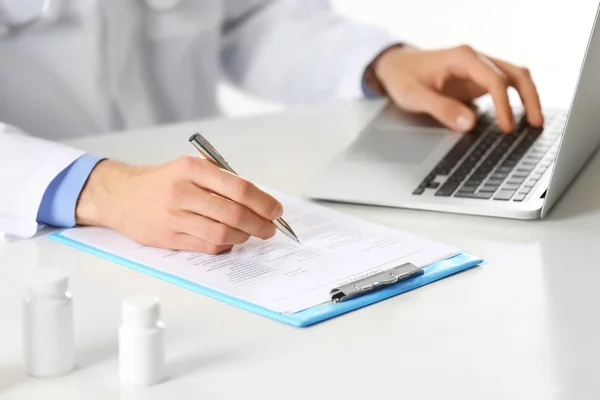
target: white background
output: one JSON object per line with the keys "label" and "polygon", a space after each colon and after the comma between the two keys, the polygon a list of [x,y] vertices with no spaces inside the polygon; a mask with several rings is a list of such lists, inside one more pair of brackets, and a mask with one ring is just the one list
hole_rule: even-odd
{"label": "white background", "polygon": [[[388,30],[398,36],[399,41],[405,41],[422,48],[438,48],[467,43],[483,52],[530,68],[540,91],[543,105],[547,107],[567,106],[571,98],[565,98],[563,93],[570,93],[574,87],[588,37],[598,5],[597,0],[492,0],[419,0],[333,0],[332,4],[344,15]],[[283,106],[262,102],[224,86],[219,93],[225,115],[240,116],[281,110]]]}

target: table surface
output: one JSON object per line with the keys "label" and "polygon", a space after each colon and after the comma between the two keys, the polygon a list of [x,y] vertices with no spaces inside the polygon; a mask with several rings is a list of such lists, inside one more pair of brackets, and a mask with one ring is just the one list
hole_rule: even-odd
{"label": "table surface", "polygon": [[[597,365],[600,358],[600,324],[595,316],[600,302],[600,271],[597,254],[600,235],[600,156],[593,159],[545,221],[521,221],[353,205],[330,204],[326,205],[368,220],[449,243],[487,259],[483,266],[307,329],[292,328],[202,296],[50,240],[45,235],[0,246],[0,398],[7,399],[55,398],[60,399],[164,399],[190,396],[203,399],[236,398],[365,398],[396,395],[412,399],[460,398],[465,399],[590,399],[600,397]],[[83,149],[140,164],[161,162],[195,150],[186,141],[191,131],[206,133],[244,176],[297,196],[335,154],[349,144],[382,103],[366,102],[334,104],[321,108],[299,108],[284,114],[233,120],[214,120],[77,140],[71,143]],[[70,272],[75,309],[77,370],[57,379],[26,378],[21,359],[20,298],[22,277],[40,267],[60,267]],[[121,299],[136,293],[156,294],[162,299],[167,338],[168,379],[155,387],[136,389],[120,385],[118,378],[117,337]],[[270,169],[256,159],[256,155],[269,154]]]}

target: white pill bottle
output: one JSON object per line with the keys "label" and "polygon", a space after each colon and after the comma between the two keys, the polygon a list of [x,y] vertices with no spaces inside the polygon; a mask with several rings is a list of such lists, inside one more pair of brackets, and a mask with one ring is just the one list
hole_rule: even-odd
{"label": "white pill bottle", "polygon": [[25,367],[30,376],[47,378],[58,376],[68,373],[74,368],[74,345],[72,297],[68,291],[69,282],[68,275],[63,271],[47,268],[40,268],[27,280],[23,302],[23,313],[22,317],[23,329],[23,347]]}
{"label": "white pill bottle", "polygon": [[119,369],[121,381],[126,384],[147,386],[158,383],[164,378],[164,325],[160,320],[160,303],[158,298],[150,296],[136,296],[124,300],[122,304],[122,323],[119,329]]}

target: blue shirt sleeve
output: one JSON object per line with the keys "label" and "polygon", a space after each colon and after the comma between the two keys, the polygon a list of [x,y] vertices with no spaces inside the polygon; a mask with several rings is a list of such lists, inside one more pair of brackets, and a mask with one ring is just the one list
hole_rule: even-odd
{"label": "blue shirt sleeve", "polygon": [[365,77],[363,77],[361,82],[361,86],[363,93],[366,98],[373,99],[381,97],[381,96],[371,91],[368,86],[366,81]]}
{"label": "blue shirt sleeve", "polygon": [[42,199],[37,216],[37,221],[44,224],[60,227],[72,227],[76,225],[75,218],[75,212],[76,206],[80,193],[90,174],[101,158],[87,153],[79,158],[55,177],[46,190]]}

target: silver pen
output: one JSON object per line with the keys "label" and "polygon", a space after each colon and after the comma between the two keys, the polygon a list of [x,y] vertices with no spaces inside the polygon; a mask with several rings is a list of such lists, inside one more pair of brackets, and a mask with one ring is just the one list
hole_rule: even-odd
{"label": "silver pen", "polygon": [[[231,173],[239,176],[221,155],[208,141],[208,140],[198,133],[194,133],[189,139],[190,143],[208,160]],[[301,243],[292,229],[282,217],[273,222],[277,229],[284,233],[289,238],[299,243]]]}

